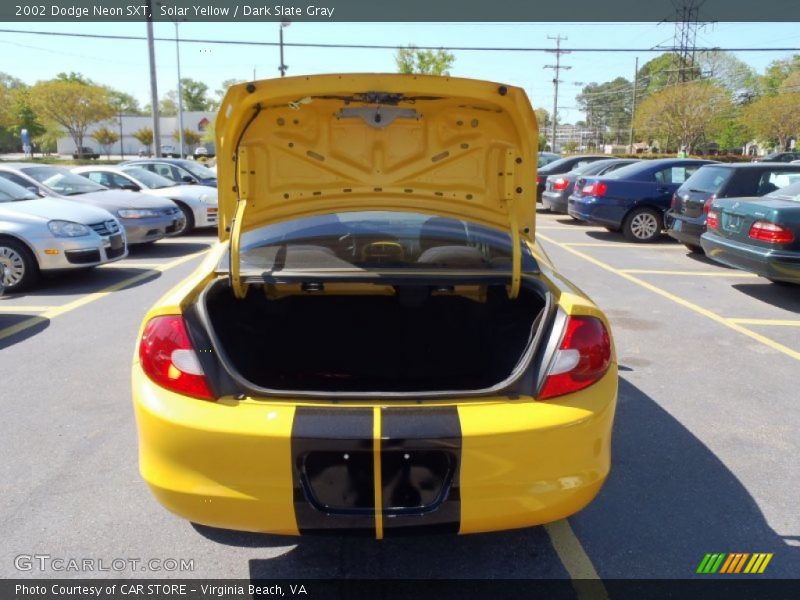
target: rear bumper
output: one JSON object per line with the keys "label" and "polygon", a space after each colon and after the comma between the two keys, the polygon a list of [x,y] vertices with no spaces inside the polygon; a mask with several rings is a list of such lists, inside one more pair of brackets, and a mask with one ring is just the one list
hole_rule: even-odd
{"label": "rear bumper", "polygon": [[723,264],[739,269],[751,272],[766,278],[797,283],[800,283],[800,253],[780,251],[746,244],[726,239],[711,233],[704,233],[700,239],[702,248],[707,256]]}
{"label": "rear bumper", "polygon": [[545,191],[542,195],[542,203],[544,208],[549,208],[551,211],[566,214],[568,205],[567,200],[567,194],[560,192]]}
{"label": "rear bumper", "polygon": [[610,205],[603,199],[597,198],[593,196],[583,196],[577,197],[573,195],[568,200],[568,214],[573,217],[579,220],[597,224],[615,227],[621,226],[624,214],[624,210],[620,210],[616,207]]}
{"label": "rear bumper", "polygon": [[705,217],[697,218],[690,218],[668,211],[665,215],[665,222],[668,226],[666,233],[674,239],[684,244],[688,244],[697,246],[701,245],[700,237],[706,232]]}
{"label": "rear bumper", "polygon": [[596,496],[609,472],[611,433],[617,390],[616,366],[596,385],[552,403],[496,398],[434,406],[406,405],[388,406],[300,404],[290,401],[223,400],[215,403],[183,397],[156,386],[133,364],[133,398],[138,427],[140,471],[158,501],[169,510],[193,522],[230,529],[294,535],[324,530],[361,532],[381,537],[410,531],[468,533],[520,528],[558,520],[579,511]]}

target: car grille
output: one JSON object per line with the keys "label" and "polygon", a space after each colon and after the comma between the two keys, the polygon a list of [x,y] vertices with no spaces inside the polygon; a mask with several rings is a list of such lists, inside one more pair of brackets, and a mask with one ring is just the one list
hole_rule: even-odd
{"label": "car grille", "polygon": [[120,230],[119,224],[116,221],[110,220],[107,221],[91,224],[88,226],[93,229],[98,235],[104,236],[108,236],[119,232]]}

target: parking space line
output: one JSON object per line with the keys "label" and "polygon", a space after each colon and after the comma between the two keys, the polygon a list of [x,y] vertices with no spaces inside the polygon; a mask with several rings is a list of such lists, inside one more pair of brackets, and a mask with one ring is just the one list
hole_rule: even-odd
{"label": "parking space line", "polygon": [[105,264],[97,268],[99,269],[120,268],[124,269],[137,268],[157,268],[166,263],[154,262],[136,262],[135,259],[128,262],[121,262],[121,261]]}
{"label": "parking space line", "polygon": [[720,324],[746,336],[794,359],[800,361],[800,351],[795,350],[767,337],[753,331],[733,321],[660,288],[629,273],[624,272],[611,266],[604,262],[575,249],[568,244],[561,243],[540,233],[539,238],[555,245],[605,270],[621,277]]}
{"label": "parking space line", "polygon": [[0,340],[9,337],[36,325],[42,322],[72,311],[80,307],[100,299],[116,291],[123,289],[150,277],[157,273],[166,271],[198,257],[208,251],[204,250],[174,260],[109,286],[97,292],[88,294],[64,305],[55,307],[50,307],[39,316],[32,317],[14,325],[0,330]]}
{"label": "parking space line", "polygon": [[25,306],[13,305],[7,306],[0,303],[0,313],[10,313],[33,312],[42,312],[50,310],[55,307],[49,306]]}
{"label": "parking space line", "polygon": [[722,277],[747,278],[758,278],[756,274],[738,271],[683,271],[661,270],[639,269],[620,269],[621,273],[645,274],[662,275],[687,276]]}
{"label": "parking space line", "polygon": [[558,521],[544,525],[558,556],[571,578],[573,586],[579,598],[584,599],[601,600],[609,598],[604,585],[585,550],[566,519]]}
{"label": "parking space line", "polygon": [[728,322],[744,325],[754,325],[777,326],[787,326],[800,327],[800,320],[761,319],[735,318],[728,318]]}
{"label": "parking space line", "polygon": [[596,247],[619,248],[634,248],[660,250],[664,249],[673,250],[680,250],[686,252],[686,248],[680,245],[668,245],[646,244],[642,244],[622,242],[574,242],[560,243],[550,239],[547,240],[564,247]]}

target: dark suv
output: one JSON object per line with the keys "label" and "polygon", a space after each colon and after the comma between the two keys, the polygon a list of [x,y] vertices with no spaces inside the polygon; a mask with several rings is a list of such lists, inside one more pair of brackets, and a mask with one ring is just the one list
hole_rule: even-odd
{"label": "dark suv", "polygon": [[783,152],[775,152],[759,158],[755,159],[754,162],[778,162],[789,163],[800,159],[800,152],[792,151],[787,151]]}
{"label": "dark suv", "polygon": [[796,182],[800,181],[800,164],[783,164],[759,162],[753,163],[723,164],[719,163],[703,166],[687,179],[673,195],[671,207],[666,213],[665,220],[668,235],[682,243],[693,252],[702,252],[700,237],[706,230],[706,217],[713,201],[718,198],[739,197],[757,197],[762,196]]}
{"label": "dark suv", "polygon": [[73,159],[99,159],[100,155],[91,148],[90,147],[80,146],[72,155]]}

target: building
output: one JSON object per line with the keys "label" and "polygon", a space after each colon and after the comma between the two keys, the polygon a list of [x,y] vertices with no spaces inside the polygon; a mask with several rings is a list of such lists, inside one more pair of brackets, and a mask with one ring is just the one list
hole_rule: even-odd
{"label": "building", "polygon": [[[142,145],[132,134],[141,129],[152,129],[152,117],[148,115],[144,116],[123,115],[109,120],[93,124],[88,128],[83,145],[103,154],[103,149],[90,135],[100,127],[106,127],[121,134],[121,139],[110,148],[110,153],[114,155],[137,156]],[[215,113],[206,111],[183,111],[184,128],[196,131],[202,135],[215,119]],[[178,144],[173,136],[178,129],[178,116],[160,117],[160,146],[167,145],[177,148]],[[76,150],[76,146],[72,138],[68,136],[59,139],[57,143],[57,150],[58,154],[72,155]],[[209,144],[201,143],[208,148]],[[187,147],[187,152],[191,149]]]}

